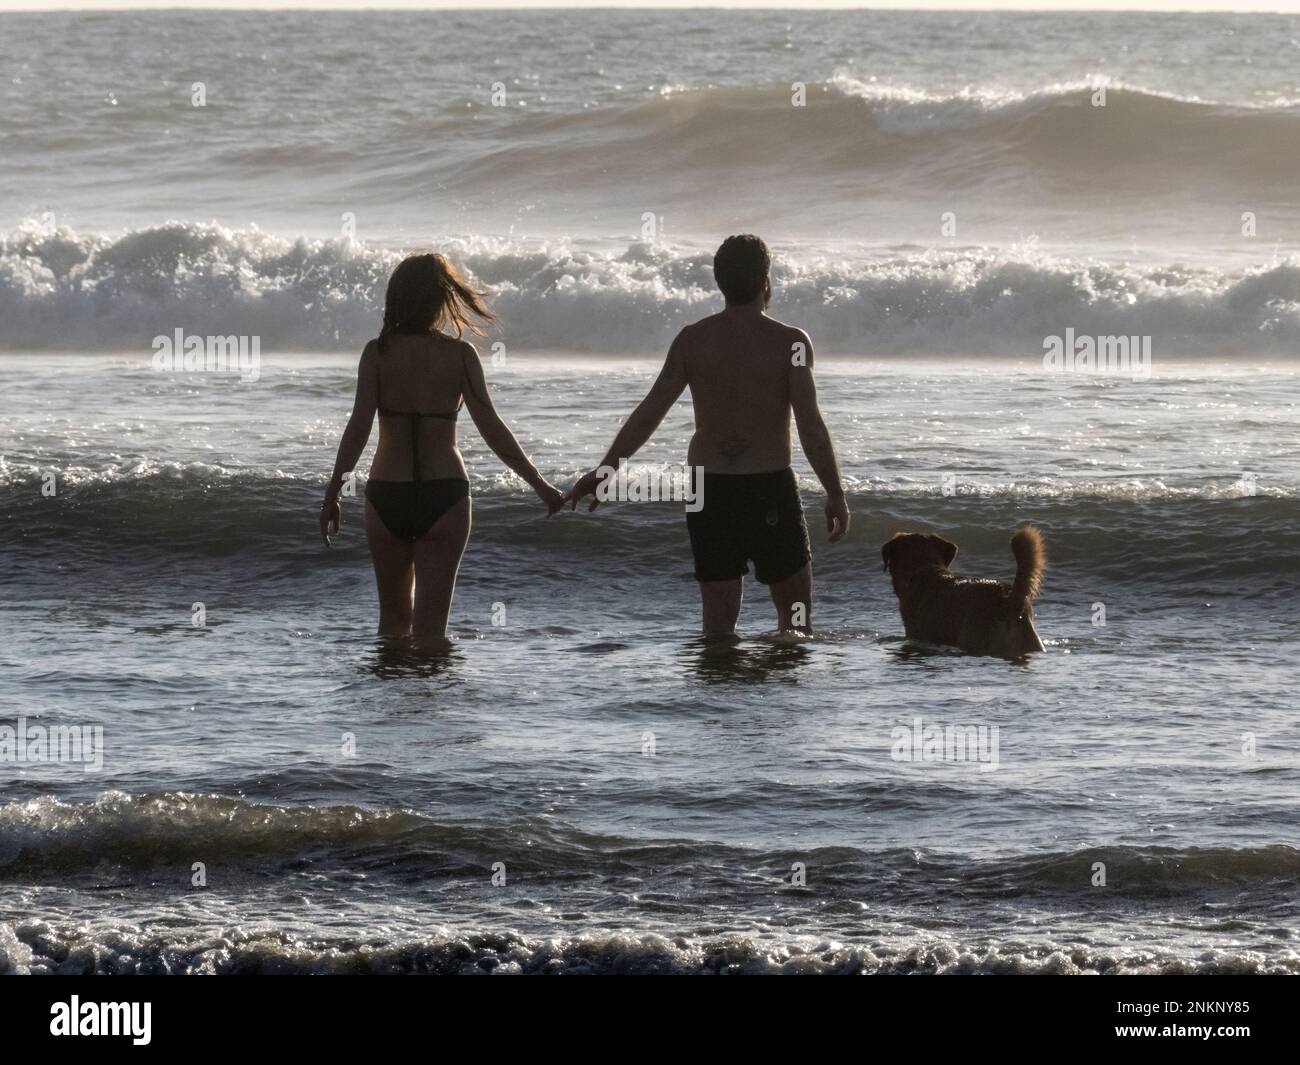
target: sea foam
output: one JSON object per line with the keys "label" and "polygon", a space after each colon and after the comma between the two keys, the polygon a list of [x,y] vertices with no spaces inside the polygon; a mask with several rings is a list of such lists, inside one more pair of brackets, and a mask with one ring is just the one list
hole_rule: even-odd
{"label": "sea foam", "polygon": [[[1204,354],[1293,354],[1300,342],[1300,262],[1289,256],[1255,267],[1149,266],[1049,255],[1030,244],[1012,249],[937,249],[853,254],[807,246],[777,248],[773,313],[808,329],[820,351],[859,354],[1041,355],[1044,338],[1072,327],[1078,334],[1151,336],[1155,357]],[[405,249],[374,247],[348,240],[291,239],[206,223],[175,222],[113,235],[26,226],[0,240],[0,351],[150,351],[155,336],[183,329],[189,334],[259,336],[263,352],[357,350],[377,331],[385,279]],[[492,336],[512,349],[607,353],[661,353],[682,325],[719,309],[708,250],[665,242],[634,242],[610,248],[580,242],[453,238],[438,243],[486,289],[501,323]]]}

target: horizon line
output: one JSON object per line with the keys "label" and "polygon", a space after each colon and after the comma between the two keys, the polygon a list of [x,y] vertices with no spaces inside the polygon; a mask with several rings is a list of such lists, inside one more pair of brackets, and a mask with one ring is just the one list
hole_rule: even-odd
{"label": "horizon line", "polygon": [[13,6],[0,0],[0,14],[49,13],[122,13],[152,11],[218,12],[280,11],[315,12],[481,12],[485,11],[520,12],[577,10],[644,11],[728,10],[791,14],[815,11],[874,11],[904,13],[1146,14],[1255,14],[1300,15],[1300,0],[1290,0],[1290,6],[1234,4],[1229,0],[1209,6],[1188,6],[1186,0],[1125,4],[1103,0],[1090,4],[1058,6],[1047,0],[994,0],[963,5],[957,0],[940,0],[932,4],[910,0],[878,0],[871,2],[824,0],[811,4],[785,5],[747,0],[662,0],[646,3],[620,3],[609,0],[549,0],[536,4],[511,0],[449,0],[394,0],[376,5],[353,0],[334,3],[311,0],[235,0],[231,3],[209,0],[190,3],[167,0],[131,0],[90,3],[20,3]]}

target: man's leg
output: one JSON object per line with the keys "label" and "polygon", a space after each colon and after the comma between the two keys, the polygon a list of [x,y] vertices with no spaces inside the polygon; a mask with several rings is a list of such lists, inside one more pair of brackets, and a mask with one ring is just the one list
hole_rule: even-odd
{"label": "man's leg", "polygon": [[768,586],[778,614],[779,626],[782,632],[792,631],[811,632],[812,624],[812,564],[810,559],[799,571]]}
{"label": "man's leg", "polygon": [[721,635],[734,634],[743,598],[743,577],[726,580],[698,582],[702,600],[703,630],[706,635]]}

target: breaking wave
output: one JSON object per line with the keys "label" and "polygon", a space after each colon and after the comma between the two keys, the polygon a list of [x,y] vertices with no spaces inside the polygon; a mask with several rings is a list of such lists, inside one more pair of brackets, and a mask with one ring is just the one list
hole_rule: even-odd
{"label": "breaking wave", "polygon": [[1257,952],[1211,950],[1192,960],[1166,951],[1112,950],[1076,946],[980,945],[934,940],[893,947],[847,945],[831,940],[769,942],[740,935],[706,938],[652,934],[592,934],[546,939],[510,933],[462,932],[396,942],[381,939],[306,937],[274,932],[190,934],[129,929],[85,933],[34,921],[16,928],[0,923],[0,974],[233,974],[518,975],[522,974],[741,975],[951,975],[955,974],[1134,975],[1276,975],[1300,973],[1300,958],[1267,959]]}
{"label": "breaking wave", "polygon": [[[1193,354],[1293,354],[1300,345],[1300,263],[1290,258],[1255,267],[1142,266],[1089,259],[1054,258],[1029,246],[1014,250],[925,250],[855,257],[810,248],[777,250],[775,314],[805,327],[823,351],[856,354],[1004,354],[1042,357],[1044,339],[1072,328],[1082,336],[1151,336],[1154,356]],[[280,238],[255,229],[231,230],[212,224],[175,222],[113,236],[28,225],[0,240],[0,351],[152,351],[152,338],[182,329],[190,334],[259,336],[262,352],[356,350],[378,330],[384,284],[401,251],[348,242]],[[502,323],[497,338],[513,349],[608,353],[660,353],[684,323],[718,309],[709,252],[663,243],[632,243],[621,249],[599,249],[572,242],[536,243],[473,238],[440,243],[486,289]]]}

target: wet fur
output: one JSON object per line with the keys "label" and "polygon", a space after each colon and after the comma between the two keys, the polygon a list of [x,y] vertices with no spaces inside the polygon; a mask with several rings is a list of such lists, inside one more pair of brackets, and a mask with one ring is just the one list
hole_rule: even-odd
{"label": "wet fur", "polygon": [[1038,594],[1046,562],[1045,548],[1040,531],[1030,526],[1017,530],[1010,543],[1018,566],[1013,583],[956,575],[949,568],[958,551],[958,546],[934,534],[898,533],[881,547],[885,570],[890,573],[906,634],[911,639],[957,647],[969,653],[1014,658],[1045,649],[1033,625],[1033,601]]}

